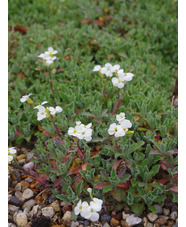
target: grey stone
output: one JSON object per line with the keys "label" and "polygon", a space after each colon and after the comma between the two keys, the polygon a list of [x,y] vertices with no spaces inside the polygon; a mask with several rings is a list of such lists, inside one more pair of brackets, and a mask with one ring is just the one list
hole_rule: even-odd
{"label": "grey stone", "polygon": [[24,213],[18,213],[16,216],[16,223],[18,226],[19,227],[25,227],[25,224],[26,226],[28,222],[27,215]]}
{"label": "grey stone", "polygon": [[138,217],[135,217],[133,213],[132,216],[131,214],[128,218],[127,216],[126,223],[129,227],[130,226],[136,225],[142,222],[142,219]]}
{"label": "grey stone", "polygon": [[128,216],[129,218],[130,214],[126,214],[123,210],[122,214],[122,218],[125,220]]}
{"label": "grey stone", "polygon": [[110,227],[110,226],[107,222],[105,223],[104,223],[102,227]]}
{"label": "grey stone", "polygon": [[156,208],[157,212],[157,214],[162,214],[163,212],[162,207],[160,205],[156,204],[152,205]]}
{"label": "grey stone", "polygon": [[172,227],[178,227],[178,223],[175,223],[175,225],[174,223]]}
{"label": "grey stone", "polygon": [[155,226],[151,223],[149,221],[145,227],[152,227]]}
{"label": "grey stone", "polygon": [[154,222],[158,217],[158,215],[152,212],[148,214],[147,213],[147,218],[148,216],[149,221]]}
{"label": "grey stone", "polygon": [[27,207],[28,206],[30,206],[31,209],[35,204],[35,200],[33,199],[29,199],[31,200],[26,201],[22,207],[23,209]]}
{"label": "grey stone", "polygon": [[33,214],[36,215],[38,211],[39,205],[35,205],[32,209]]}
{"label": "grey stone", "polygon": [[163,208],[163,213],[166,217],[167,216],[170,214],[170,210],[165,208]]}
{"label": "grey stone", "polygon": [[30,189],[26,189],[23,193],[22,197],[25,199],[28,199],[32,197],[33,195],[34,197],[34,194],[32,190]]}
{"label": "grey stone", "polygon": [[12,196],[8,202],[10,204],[17,206],[21,206],[22,204],[22,203],[16,196]]}
{"label": "grey stone", "polygon": [[66,221],[70,221],[72,219],[72,215],[71,211],[66,211],[64,215],[63,216],[63,220]]}
{"label": "grey stone", "polygon": [[177,216],[177,212],[175,211],[174,211],[170,214],[170,218],[174,220],[176,220]]}
{"label": "grey stone", "polygon": [[33,169],[34,167],[34,162],[31,161],[31,162],[26,163],[23,167],[25,170]]}
{"label": "grey stone", "polygon": [[8,205],[8,210],[12,212],[18,212],[19,211],[19,207],[17,207],[14,205]]}
{"label": "grey stone", "polygon": [[21,185],[19,182],[15,187],[15,190],[21,191],[22,186]]}
{"label": "grey stone", "polygon": [[71,223],[71,227],[77,227],[79,224],[79,222],[75,221],[77,222],[73,221]]}
{"label": "grey stone", "polygon": [[48,215],[51,219],[54,214],[54,209],[51,207],[46,207],[41,210],[42,211],[42,215],[47,217]]}
{"label": "grey stone", "polygon": [[21,159],[17,162],[21,165],[23,165],[25,163],[26,159]]}
{"label": "grey stone", "polygon": [[34,153],[28,152],[27,155],[27,160],[29,161],[34,157]]}
{"label": "grey stone", "polygon": [[33,179],[29,177],[28,176],[25,180],[26,182],[31,183],[33,182]]}

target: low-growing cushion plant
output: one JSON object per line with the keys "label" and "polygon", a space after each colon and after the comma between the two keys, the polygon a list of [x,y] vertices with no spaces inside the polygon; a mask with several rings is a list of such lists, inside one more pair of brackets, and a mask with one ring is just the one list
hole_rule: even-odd
{"label": "low-growing cushion plant", "polygon": [[[38,172],[46,174],[47,178],[41,182],[51,189],[54,197],[77,204],[80,199],[88,201],[89,195],[88,188],[92,188],[92,193],[94,197],[101,199],[108,210],[121,210],[127,203],[138,216],[144,211],[146,207],[155,212],[154,203],[163,204],[167,198],[177,203],[177,110],[172,103],[172,95],[177,74],[177,1],[119,1],[115,3],[111,1],[43,1],[30,1],[25,8],[24,2],[10,0],[9,9],[9,24],[11,28],[9,32],[9,146],[21,146],[26,143],[32,146],[36,157],[34,161],[38,163],[39,168]],[[124,133],[114,134],[108,132],[110,126],[118,125],[117,115],[125,112],[125,117],[131,124]],[[117,75],[113,81],[106,64],[119,65],[124,72],[133,74],[131,81],[124,82],[123,72],[116,74],[117,67],[112,71]],[[26,31],[24,35],[20,32],[14,32],[16,24],[21,24]],[[83,131],[83,127],[88,125],[89,130]],[[98,65],[105,70],[100,71],[100,67],[94,68]],[[115,130],[122,130],[120,125]],[[69,128],[76,130],[69,133]],[[34,10],[30,16],[30,8]],[[88,132],[87,136],[81,136]]]}

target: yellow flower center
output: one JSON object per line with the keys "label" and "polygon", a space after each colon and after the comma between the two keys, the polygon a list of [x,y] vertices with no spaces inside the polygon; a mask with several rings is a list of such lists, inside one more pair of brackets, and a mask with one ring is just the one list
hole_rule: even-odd
{"label": "yellow flower center", "polygon": [[81,204],[79,207],[80,211],[82,208]]}
{"label": "yellow flower center", "polygon": [[117,132],[117,128],[116,129],[115,127],[114,132]]}
{"label": "yellow flower center", "polygon": [[76,133],[77,131],[78,130],[74,129],[73,133]]}

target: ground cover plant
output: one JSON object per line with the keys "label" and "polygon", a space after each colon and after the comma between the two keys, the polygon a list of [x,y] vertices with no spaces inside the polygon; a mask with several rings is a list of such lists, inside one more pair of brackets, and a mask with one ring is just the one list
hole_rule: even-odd
{"label": "ground cover plant", "polygon": [[[113,210],[120,211],[127,203],[137,217],[147,210],[157,213],[154,203],[163,205],[167,199],[177,204],[177,180],[178,170],[177,147],[177,109],[173,103],[176,96],[175,85],[177,78],[177,1],[144,1],[117,1],[107,0],[53,1],[45,0],[31,1],[9,0],[9,165],[17,166],[16,157],[16,149],[25,146],[29,147],[36,156],[33,161],[37,164],[38,179],[42,186],[50,189],[52,196],[66,202],[72,202],[74,206],[74,221],[78,215],[95,222],[99,219],[99,212],[104,208],[107,213]],[[28,169],[28,173],[33,174],[33,171]]]}

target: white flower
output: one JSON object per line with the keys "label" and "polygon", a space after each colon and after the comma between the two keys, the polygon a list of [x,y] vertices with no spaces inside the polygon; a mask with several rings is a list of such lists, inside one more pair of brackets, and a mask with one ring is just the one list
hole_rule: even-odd
{"label": "white flower", "polygon": [[94,71],[101,71],[101,66],[100,65],[96,65],[93,70]]}
{"label": "white flower", "polygon": [[111,124],[108,130],[109,135],[114,135],[116,137],[121,137],[125,135],[125,133],[122,127],[120,126],[122,125],[116,125],[116,123],[112,123],[114,124]]}
{"label": "white flower", "polygon": [[83,204],[81,200],[80,200],[74,209],[75,215],[79,215],[80,214],[83,218],[84,216],[84,214],[86,210],[87,210],[89,206],[87,202],[83,202]]}
{"label": "white flower", "polygon": [[132,126],[132,122],[131,124],[130,120],[124,119],[120,124],[124,131],[127,132],[129,127],[130,129]]}
{"label": "white flower", "polygon": [[125,118],[125,113],[121,112],[123,113],[121,113],[117,115],[116,114],[116,119],[120,124]]}
{"label": "white flower", "polygon": [[37,119],[39,121],[47,117],[47,115],[46,108],[43,106],[41,106],[38,108]]}
{"label": "white flower", "polygon": [[50,48],[49,46],[48,51],[45,52],[46,55],[50,55],[52,58],[54,54],[58,54],[56,53],[58,52],[51,47]]}
{"label": "white flower", "polygon": [[99,212],[102,208],[103,201],[102,200],[97,198],[93,198],[92,200],[94,200],[90,202],[90,206],[96,211]]}
{"label": "white flower", "polygon": [[60,106],[56,106],[54,109],[54,107],[50,107],[48,108],[49,110],[51,115],[56,115],[54,114],[59,113],[63,111],[63,110]]}
{"label": "white flower", "polygon": [[85,210],[84,209],[83,216],[83,217],[92,221],[93,222],[98,221],[99,217],[99,215],[94,209],[91,205]]}
{"label": "white flower", "polygon": [[8,153],[11,154],[16,154],[17,153],[17,149],[16,151],[15,147],[10,147],[12,148],[8,148]]}
{"label": "white flower", "polygon": [[102,68],[101,69],[101,73],[106,75],[108,77],[112,77],[113,74],[112,69],[112,65],[110,63],[106,63],[104,67]]}
{"label": "white flower", "polygon": [[39,105],[33,108],[36,109],[40,109],[38,108],[42,106],[47,103],[49,102],[47,101],[42,102],[40,105]]}
{"label": "white flower", "polygon": [[114,65],[112,68],[112,72],[113,72],[117,73],[120,68],[120,65],[118,64]]}
{"label": "white flower", "polygon": [[13,156],[12,155],[8,155],[8,163],[11,163],[12,159],[13,161]]}
{"label": "white flower", "polygon": [[124,73],[123,69],[122,69],[118,71],[118,78],[119,76],[121,80],[122,79],[124,81],[131,81],[134,75],[131,73]]}
{"label": "white flower", "polygon": [[8,163],[12,163],[11,162],[13,159],[13,154],[14,156],[17,152],[18,151],[14,148],[16,147],[10,147],[12,148],[8,148]]}
{"label": "white flower", "polygon": [[27,101],[30,95],[32,95],[32,93],[31,93],[28,95],[22,96],[20,100],[20,102],[24,103],[25,102]]}
{"label": "white flower", "polygon": [[90,123],[87,125],[82,124],[79,120],[78,122],[77,120],[75,128],[71,127],[69,128],[68,133],[70,135],[77,137],[79,139],[83,139],[87,141],[91,141],[92,139],[92,128],[91,130],[92,123]]}
{"label": "white flower", "polygon": [[116,78],[118,77],[113,77],[112,80],[113,86],[120,88],[120,89],[124,87],[124,78],[120,76],[121,77]]}

